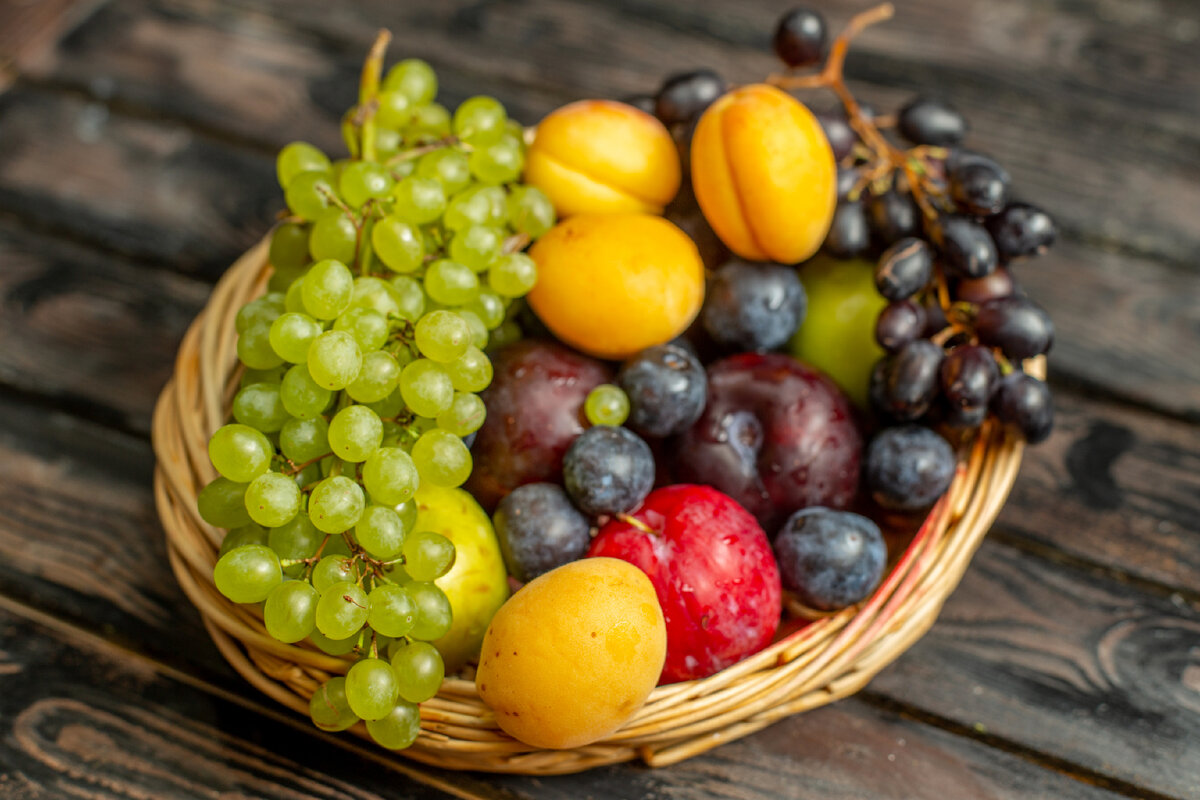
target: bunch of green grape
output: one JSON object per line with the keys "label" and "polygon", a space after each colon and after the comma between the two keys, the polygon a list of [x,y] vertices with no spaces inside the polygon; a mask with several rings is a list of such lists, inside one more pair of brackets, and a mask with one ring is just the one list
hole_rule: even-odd
{"label": "bunch of green grape", "polygon": [[291,215],[277,226],[270,243],[271,291],[241,308],[236,317],[237,353],[245,368],[232,410],[234,421],[214,432],[208,452],[219,477],[199,492],[199,513],[211,525],[228,529],[214,572],[215,587],[234,602],[260,604],[266,631],[284,643],[307,641],[327,654],[358,656],[346,675],[323,684],[311,701],[311,719],[323,730],[342,730],[362,719],[377,742],[392,749],[410,746],[419,732],[418,704],[437,693],[445,668],[433,642],[450,630],[452,609],[434,580],[451,569],[456,554],[449,538],[418,530],[414,495],[421,482],[455,488],[467,480],[473,467],[467,441],[484,422],[485,407],[478,394],[490,384],[493,369],[484,349],[519,336],[513,305],[536,281],[536,267],[523,249],[554,224],[553,206],[539,190],[518,184],[524,161],[523,131],[492,97],[473,97],[451,112],[434,101],[438,82],[428,63],[404,60],[379,81],[380,66],[367,61],[359,105],[349,111],[342,127],[352,157],[333,162],[315,146],[298,142],[287,145],[278,156],[277,171]]}

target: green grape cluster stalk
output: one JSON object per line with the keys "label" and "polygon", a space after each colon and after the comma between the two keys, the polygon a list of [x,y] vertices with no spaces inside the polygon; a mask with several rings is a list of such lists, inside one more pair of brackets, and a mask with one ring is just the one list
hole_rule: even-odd
{"label": "green grape cluster stalk", "polygon": [[493,379],[487,348],[519,337],[516,302],[534,286],[537,268],[523,250],[555,223],[553,205],[539,190],[519,184],[524,162],[523,130],[493,97],[472,97],[451,112],[436,102],[437,78],[423,60],[402,60],[383,76],[384,32],[364,64],[358,105],[346,112],[342,129],[350,157],[334,161],[310,143],[294,142],[278,153],[277,172],[289,212],[273,232],[268,256],[273,269],[267,294],[246,304],[236,315],[237,354],[245,369],[229,423],[212,434],[208,453],[219,476],[198,494],[199,513],[208,523],[228,530],[213,573],[217,590],[234,602],[260,605],[266,632],[284,643],[308,642],[326,653],[355,658],[346,675],[324,683],[311,699],[311,718],[321,730],[341,731],[363,720],[371,736],[387,749],[407,748],[419,733],[419,704],[437,694],[445,668],[434,642],[450,629],[450,602],[434,581],[454,566],[455,546],[441,534],[417,530],[416,491],[422,482],[449,488],[465,483],[473,466],[466,438],[482,425],[486,411],[479,394]]}

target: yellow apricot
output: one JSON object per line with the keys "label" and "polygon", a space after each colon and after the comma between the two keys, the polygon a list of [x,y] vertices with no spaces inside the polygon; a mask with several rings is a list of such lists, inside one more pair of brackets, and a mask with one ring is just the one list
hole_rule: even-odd
{"label": "yellow apricot", "polygon": [[582,213],[661,212],[678,191],[681,175],[678,153],[669,132],[655,117],[626,104],[604,100],[585,100],[569,104],[553,112],[540,122],[526,156],[525,182],[541,189],[552,201],[560,218]]}
{"label": "yellow apricot", "polygon": [[704,268],[696,246],[678,227],[661,217],[645,214],[591,214],[569,217],[541,237],[529,252],[538,266],[538,279],[527,299],[534,312],[560,340],[590,355],[621,360],[647,347],[663,343],[683,332],[698,313],[704,298]]}
{"label": "yellow apricot", "polygon": [[494,711],[499,727],[518,740],[537,747],[561,749],[581,746],[601,739],[616,730],[642,706],[659,679],[666,655],[666,627],[653,585],[643,571],[622,560],[603,557],[577,560],[544,574],[525,585],[498,610],[486,632],[475,684],[482,700]]}
{"label": "yellow apricot", "polygon": [[762,84],[740,87],[719,98],[704,112],[695,130],[691,148],[691,174],[697,200],[711,226],[726,245],[743,258],[792,264],[807,258],[818,250],[829,228],[836,203],[836,165],[831,148],[817,119],[803,104],[781,90]]}

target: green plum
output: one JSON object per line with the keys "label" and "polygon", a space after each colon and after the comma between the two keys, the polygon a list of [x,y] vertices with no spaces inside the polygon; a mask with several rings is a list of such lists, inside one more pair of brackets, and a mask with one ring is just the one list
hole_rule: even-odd
{"label": "green plum", "polygon": [[509,596],[508,579],[497,538],[489,518],[471,495],[462,489],[438,487],[423,481],[415,496],[418,512],[415,530],[441,533],[455,543],[456,560],[450,571],[435,582],[449,598],[453,614],[453,622],[449,632],[433,643],[441,653],[449,674],[478,656],[484,635],[493,615]]}
{"label": "green plum", "polygon": [[867,410],[870,375],[875,364],[885,353],[875,340],[876,319],[887,303],[874,286],[874,265],[864,260],[839,260],[824,256],[818,256],[800,266],[799,275],[808,298],[807,316],[790,341],[790,352],[797,358],[825,372],[837,383],[860,408]]}

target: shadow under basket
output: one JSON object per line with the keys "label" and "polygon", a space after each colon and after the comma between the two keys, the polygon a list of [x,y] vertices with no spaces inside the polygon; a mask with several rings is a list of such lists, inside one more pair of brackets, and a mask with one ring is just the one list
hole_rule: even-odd
{"label": "shadow under basket", "polygon": [[[562,774],[639,758],[651,766],[669,765],[754,732],[786,716],[812,709],[854,693],[928,631],[1002,506],[1017,474],[1023,448],[1021,439],[991,420],[960,448],[959,466],[951,487],[893,563],[881,586],[865,603],[809,622],[786,613],[781,637],[768,648],[709,678],[655,688],[644,707],[621,728],[600,742],[570,750],[543,750],[520,743],[500,730],[490,709],[482,703],[471,680],[448,676],[437,696],[421,705],[421,734],[403,756],[443,768],[529,774]],[[153,420],[153,445],[156,455],[155,498],[166,535],[172,568],[223,655],[251,683],[277,701],[307,716],[310,696],[329,677],[346,672],[352,662],[303,645],[282,644],[266,634],[258,607],[232,603],[215,590],[212,574],[223,532],[202,521],[195,507],[198,491],[216,476],[207,455],[207,440],[226,420],[238,377],[234,318],[239,307],[263,292],[269,272],[266,240],[248,251],[228,270],[181,342],[174,375],[159,397]],[[1044,361],[1038,358],[1029,371],[1044,375]],[[350,730],[366,738],[365,726],[360,723]]]}

